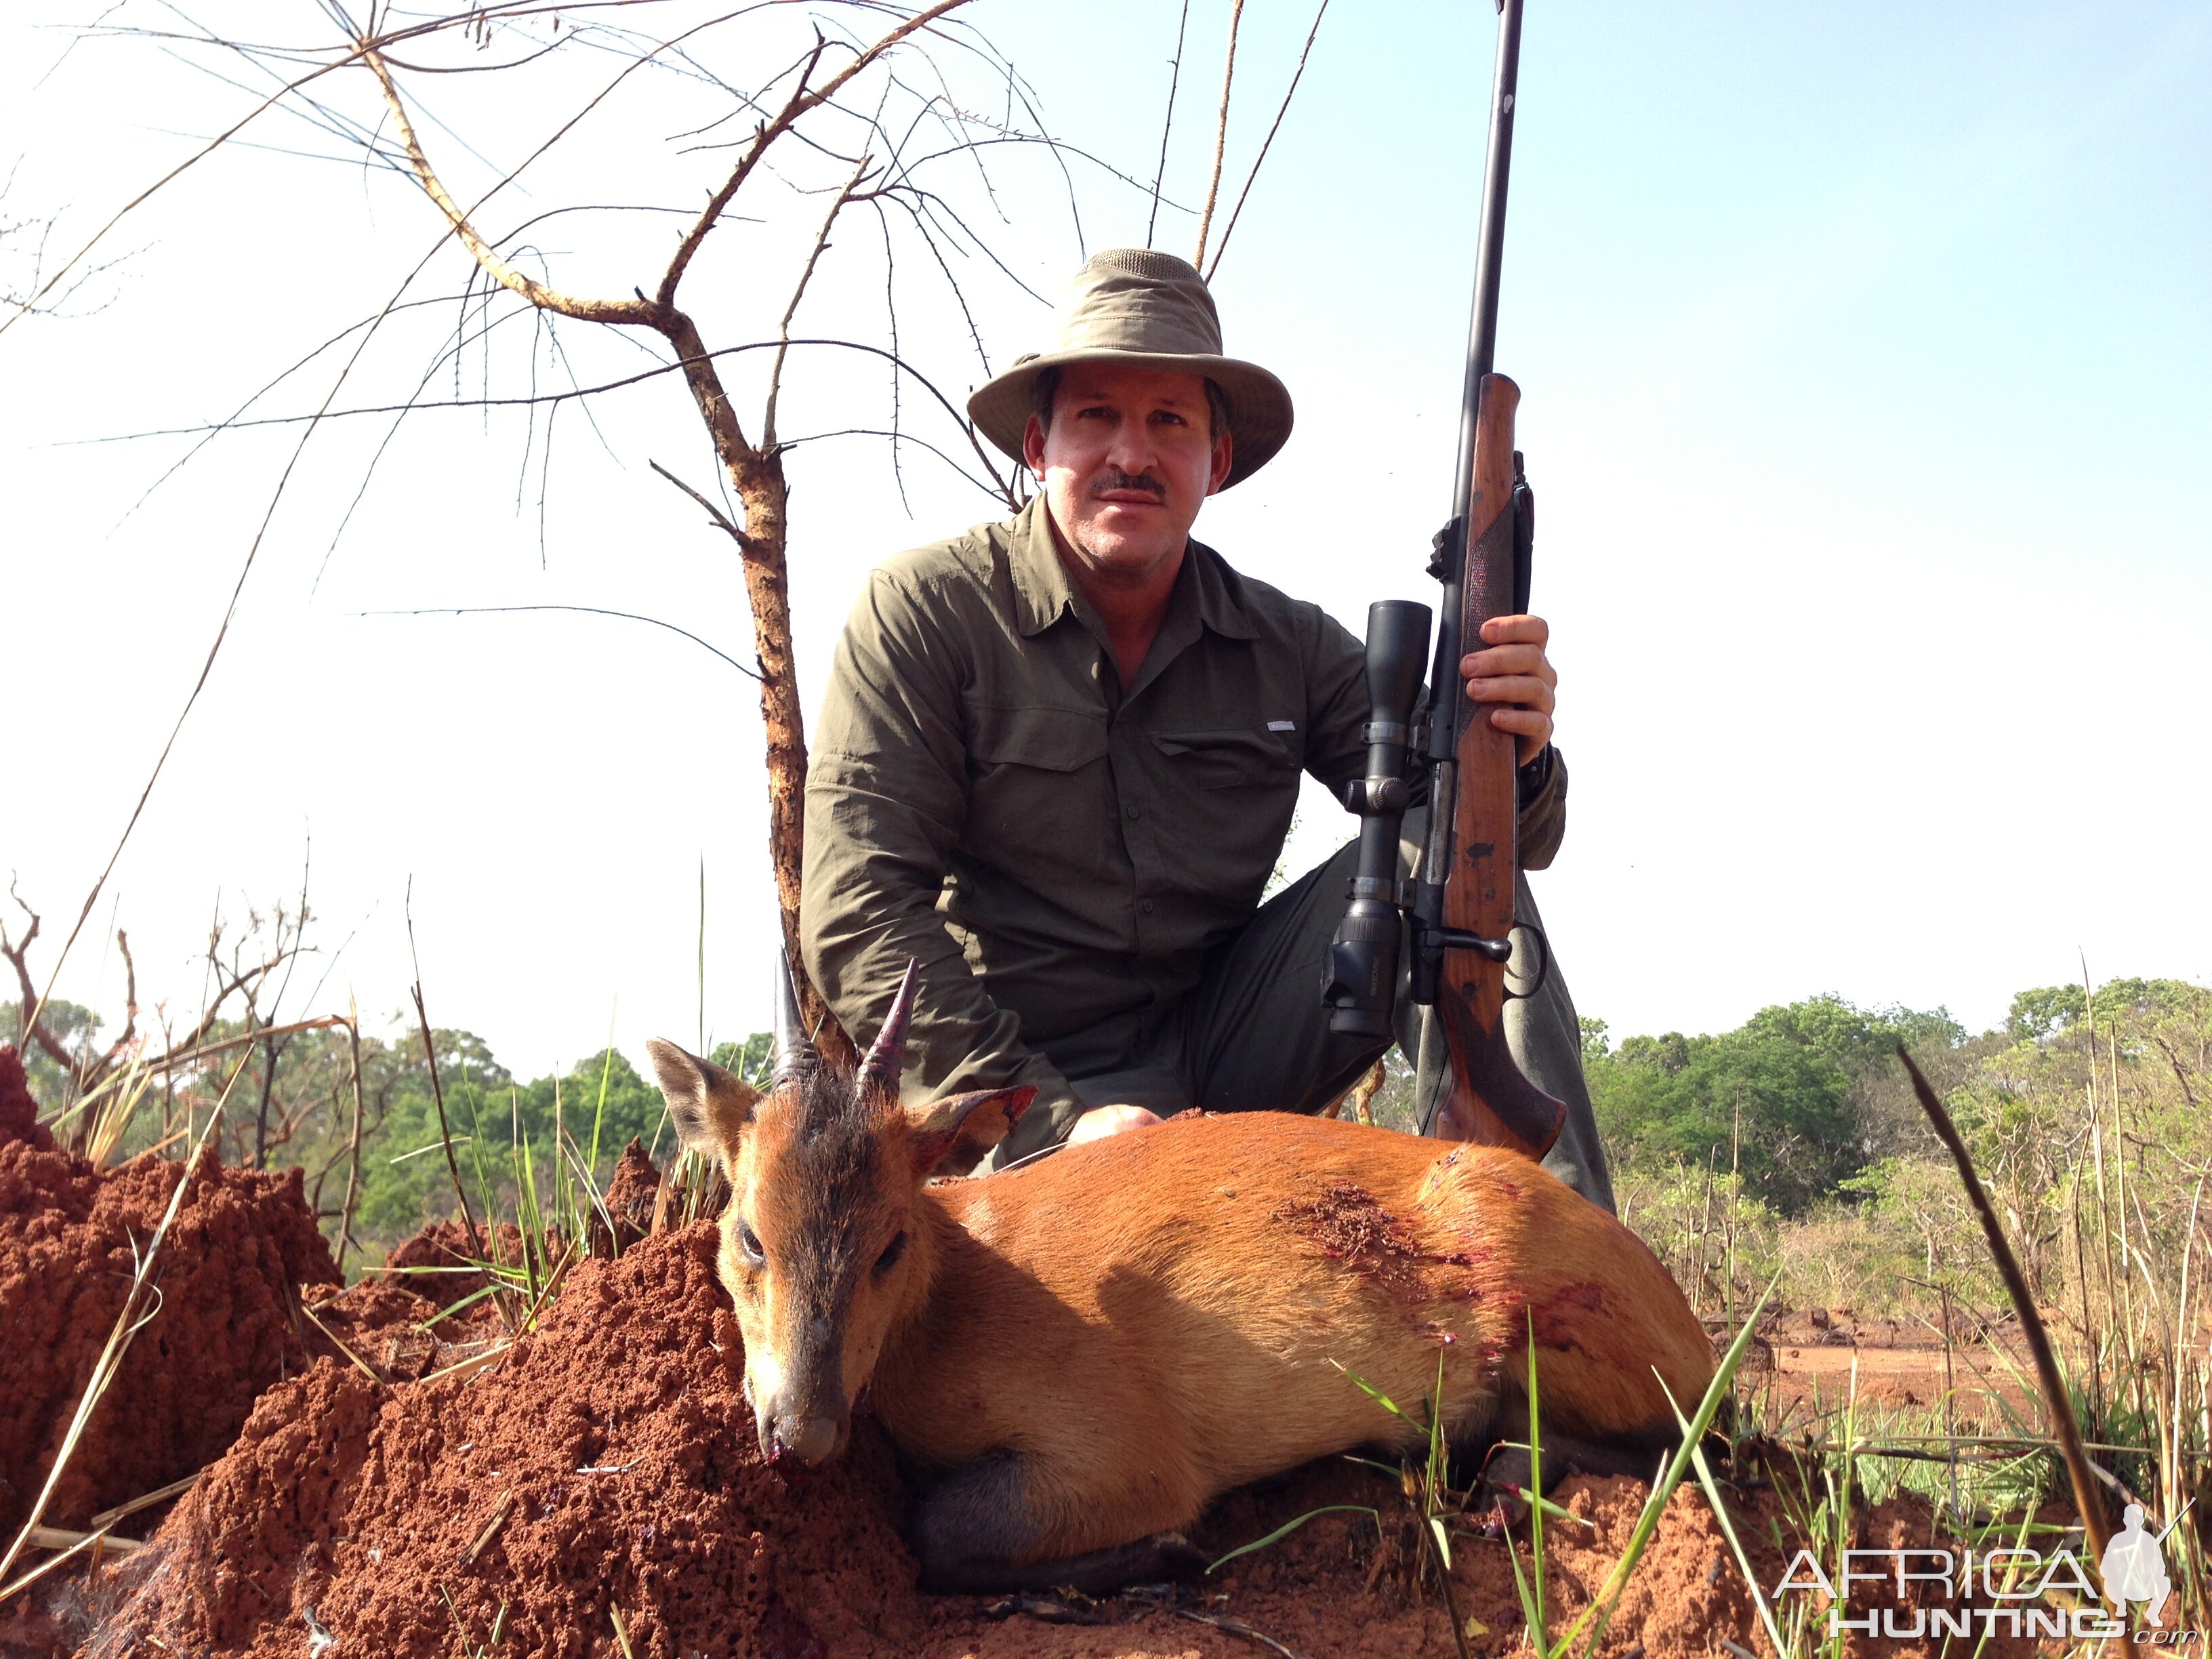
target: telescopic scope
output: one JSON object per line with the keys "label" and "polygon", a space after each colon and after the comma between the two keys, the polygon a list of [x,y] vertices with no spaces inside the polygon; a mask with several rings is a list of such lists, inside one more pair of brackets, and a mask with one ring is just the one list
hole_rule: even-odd
{"label": "telescopic scope", "polygon": [[1389,1036],[1401,926],[1397,871],[1401,818],[1412,798],[1407,765],[1413,741],[1413,711],[1426,659],[1431,616],[1428,606],[1410,600],[1384,600],[1370,605],[1366,637],[1366,669],[1371,715],[1362,733],[1368,748],[1366,775],[1346,786],[1346,805],[1362,818],[1357,872],[1348,886],[1348,908],[1332,943],[1325,965],[1322,991],[1333,1033],[1382,1038]]}

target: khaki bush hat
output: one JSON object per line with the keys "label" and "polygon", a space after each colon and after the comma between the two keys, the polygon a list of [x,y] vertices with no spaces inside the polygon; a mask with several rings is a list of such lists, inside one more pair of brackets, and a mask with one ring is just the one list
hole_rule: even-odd
{"label": "khaki bush hat", "polygon": [[1294,412],[1288,391],[1273,374],[1256,365],[1223,356],[1220,325],[1214,302],[1198,270],[1176,256],[1144,249],[1111,249],[1095,255],[1073,278],[1055,322],[1052,344],[1043,352],[1028,354],[972,394],[967,407],[978,428],[996,446],[1019,463],[1037,376],[1048,369],[1079,362],[1122,362],[1150,369],[1198,374],[1213,380],[1226,398],[1234,449],[1224,489],[1248,477],[1279,450],[1291,430]]}

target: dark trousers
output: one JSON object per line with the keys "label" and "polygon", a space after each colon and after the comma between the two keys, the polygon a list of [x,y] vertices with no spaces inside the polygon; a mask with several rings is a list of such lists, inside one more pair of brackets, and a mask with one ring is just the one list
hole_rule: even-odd
{"label": "dark trousers", "polygon": [[[1315,1114],[1340,1096],[1372,1066],[1390,1043],[1331,1034],[1320,994],[1322,963],[1343,912],[1358,851],[1354,842],[1267,901],[1242,931],[1217,949],[1199,985],[1180,1000],[1138,1051],[1106,1060],[1050,1054],[1085,1106],[1133,1103],[1166,1115],[1193,1107],[1219,1112],[1269,1109]],[[1568,1105],[1567,1120],[1545,1166],[1602,1208],[1614,1208],[1609,1176],[1583,1073],[1580,1023],[1556,958],[1531,994],[1508,1001],[1505,1018],[1509,1049],[1528,1079]],[[1425,1127],[1452,1084],[1442,1030],[1407,994],[1402,951],[1395,1041],[1415,1068],[1416,1114]],[[1541,926],[1525,876],[1516,884],[1516,934],[1506,984],[1515,992],[1530,986],[1544,954],[1528,930]],[[1045,1141],[1016,1131],[994,1161],[999,1165],[1042,1149]],[[1425,812],[1408,812],[1401,841],[1407,858],[1419,844]]]}

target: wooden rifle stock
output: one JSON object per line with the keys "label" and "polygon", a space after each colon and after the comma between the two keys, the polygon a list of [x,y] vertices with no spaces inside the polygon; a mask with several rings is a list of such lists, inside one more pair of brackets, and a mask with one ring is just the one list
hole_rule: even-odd
{"label": "wooden rifle stock", "polygon": [[[1504,1023],[1505,963],[1469,945],[1452,945],[1449,937],[1509,939],[1514,926],[1518,819],[1516,739],[1491,725],[1486,706],[1468,703],[1460,689],[1454,775],[1448,799],[1442,789],[1432,810],[1450,812],[1449,867],[1442,873],[1446,939],[1434,1004],[1452,1062],[1454,1087],[1437,1111],[1429,1132],[1437,1137],[1504,1146],[1539,1159],[1552,1147],[1565,1120],[1565,1105],[1528,1080],[1509,1052]],[[1516,473],[1513,426],[1520,392],[1512,380],[1491,373],[1480,380],[1461,599],[1460,649],[1480,650],[1483,623],[1516,611]],[[1445,666],[1457,682],[1457,664]]]}

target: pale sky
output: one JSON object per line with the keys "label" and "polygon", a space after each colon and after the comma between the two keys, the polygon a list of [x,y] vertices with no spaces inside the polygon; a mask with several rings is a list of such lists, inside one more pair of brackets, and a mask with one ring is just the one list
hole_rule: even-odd
{"label": "pale sky", "polygon": [[[1577,1001],[1620,1033],[1727,1029],[1761,1006],[1826,990],[1996,1023],[2014,990],[2092,972],[2212,978],[2206,722],[2212,713],[2212,12],[2186,5],[1611,5],[1530,0],[1498,362],[1524,389],[1520,438],[1540,499],[1535,606],[1553,619],[1573,798],[1565,850],[1536,886]],[[708,1040],[764,1026],[773,925],[754,688],[697,647],[641,625],[578,616],[364,617],[410,607],[574,603],[663,617],[749,660],[751,623],[728,545],[647,464],[707,485],[714,464],[681,387],[662,377],[558,416],[552,464],[519,412],[426,411],[402,427],[362,493],[385,420],[343,422],[308,445],[262,545],[226,647],[59,989],[118,1013],[113,924],[131,930],[144,1001],[192,1011],[207,921],[295,893],[310,837],[321,955],[295,981],[296,1007],[397,1009],[410,978],[401,908],[409,881],[429,1006],[528,1075],[658,1033],[696,1039],[702,860]],[[87,441],[216,420],[434,261],[421,295],[455,293],[465,261],[403,179],[292,153],[330,143],[301,123],[264,119],[123,222],[73,311],[0,335],[0,601],[16,732],[0,861],[47,915],[44,964],[105,861],[193,680],[298,433],[285,427],[227,435],[161,484],[184,441]],[[1492,39],[1489,6],[1338,0],[1215,283],[1231,351],[1274,368],[1297,399],[1297,431],[1270,467],[1206,507],[1197,532],[1238,566],[1359,626],[1373,599],[1432,596],[1421,567],[1448,499]],[[251,101],[161,42],[70,36],[103,9],[30,3],[0,17],[0,222],[58,216],[47,251],[69,249]],[[859,580],[882,556],[993,515],[985,497],[910,449],[901,499],[879,441],[839,438],[793,450],[793,605],[809,710]],[[1059,137],[1149,180],[1180,4],[978,3],[971,18],[1016,60]],[[500,230],[573,204],[694,204],[728,153],[685,154],[669,137],[728,107],[666,77],[610,100],[489,215]],[[986,235],[1017,275],[1050,293],[1091,250],[1144,240],[1148,198],[1075,159],[1081,240],[1048,159],[1006,149]],[[476,188],[532,151],[611,71],[572,52],[536,74],[422,80],[427,140]],[[763,191],[764,224],[727,227],[687,290],[714,344],[770,332],[819,202]],[[1194,0],[1157,245],[1188,255],[1210,150],[1227,4]],[[532,233],[558,283],[599,293],[653,285],[674,220],[634,213],[556,218]],[[1240,184],[1312,18],[1305,5],[1247,5],[1228,175]],[[883,247],[872,219],[837,235],[795,330],[881,337]],[[918,260],[902,253],[901,349],[957,398],[981,377],[964,324]],[[885,424],[885,375],[819,351],[793,365],[787,433]],[[380,404],[413,386],[456,317],[452,305],[390,325],[339,401]],[[994,365],[1031,343],[1044,312],[972,258],[962,266]],[[650,366],[635,347],[576,325],[558,339],[587,382]],[[1310,789],[1292,856],[1310,864],[1352,832],[1352,820]],[[333,353],[276,392],[270,412],[311,410],[331,387]],[[234,7],[254,27],[323,39],[316,8]],[[523,388],[526,321],[496,335],[493,389]],[[179,14],[134,3],[107,20],[177,30]],[[374,120],[357,72],[332,94]]]}

